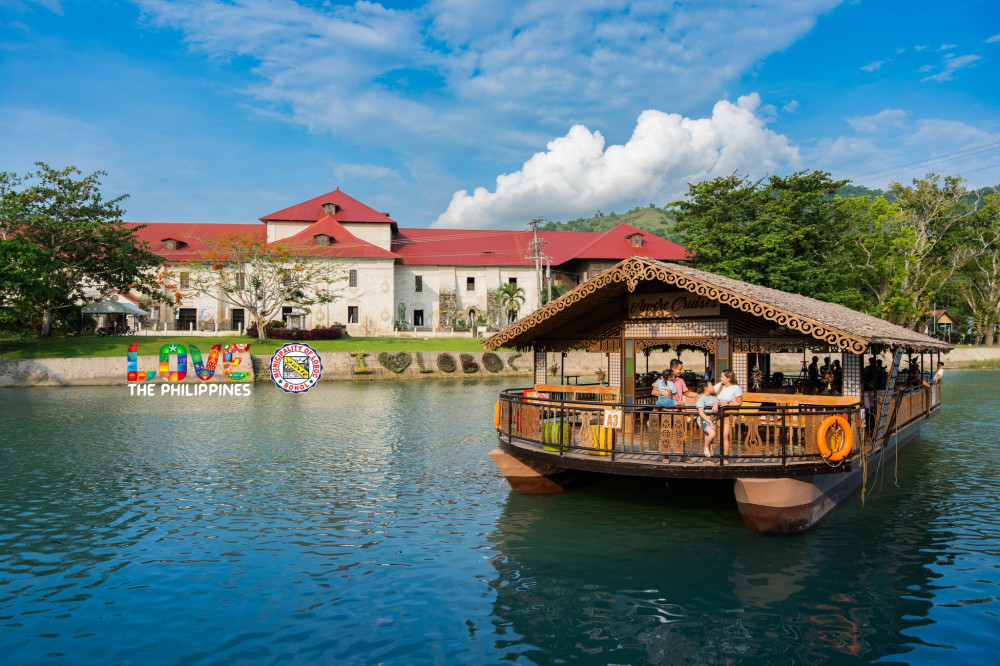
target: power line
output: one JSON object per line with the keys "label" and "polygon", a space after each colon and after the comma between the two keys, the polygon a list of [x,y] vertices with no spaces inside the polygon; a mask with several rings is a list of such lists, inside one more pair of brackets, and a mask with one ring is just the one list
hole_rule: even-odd
{"label": "power line", "polygon": [[1000,143],[996,147],[988,148],[965,154],[929,162],[923,163],[916,166],[904,169],[887,169],[885,174],[864,179],[851,179],[853,182],[862,183],[902,174],[907,172],[925,168],[957,159],[974,156],[975,155],[996,150],[1000,147]]}
{"label": "power line", "polygon": [[973,151],[978,151],[985,148],[1000,147],[1000,141],[993,143],[980,145],[954,152],[927,158],[921,160],[862,174],[851,178],[852,181],[856,179],[887,172],[893,172],[900,169],[914,165],[919,165],[930,160],[935,160]]}

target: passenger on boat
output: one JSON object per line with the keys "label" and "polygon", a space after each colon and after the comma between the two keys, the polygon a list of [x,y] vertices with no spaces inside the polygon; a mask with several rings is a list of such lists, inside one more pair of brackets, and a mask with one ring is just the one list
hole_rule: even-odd
{"label": "passenger on boat", "polygon": [[699,396],[696,402],[696,406],[698,410],[698,418],[699,424],[703,431],[705,436],[703,447],[703,454],[706,459],[710,458],[713,454],[713,443],[717,434],[717,430],[715,425],[713,416],[706,412],[706,409],[710,410],[719,400],[715,393],[715,387],[709,382],[705,381],[700,386]]}
{"label": "passenger on boat", "polygon": [[831,368],[834,374],[836,381],[838,385],[842,383],[843,369],[841,363],[839,359],[834,359]]}
{"label": "passenger on boat", "polygon": [[652,395],[657,396],[656,406],[662,408],[674,408],[677,404],[676,398],[677,390],[673,382],[673,377],[670,369],[666,369],[661,376],[653,385],[652,391]]}
{"label": "passenger on boat", "polygon": [[[719,408],[724,406],[737,407],[741,405],[743,400],[743,390],[737,383],[735,373],[729,369],[720,373],[720,382],[714,386],[719,401],[712,406],[713,413],[718,412]],[[732,423],[735,419],[731,418],[723,424],[723,450],[725,455],[729,455]]]}
{"label": "passenger on boat", "polygon": [[678,358],[670,361],[670,369],[673,375],[673,382],[676,389],[675,399],[679,403],[689,406],[694,406],[698,398],[698,394],[692,391],[690,391],[685,381],[681,375],[683,371],[683,362]]}
{"label": "passenger on boat", "polygon": [[823,395],[833,395],[837,396],[841,395],[839,385],[836,379],[835,373],[831,370],[824,375],[821,393]]}
{"label": "passenger on boat", "polygon": [[875,363],[876,359],[873,355],[869,359],[868,363],[863,372],[863,379],[865,390],[874,390],[876,379],[876,367]]}
{"label": "passenger on boat", "polygon": [[813,382],[818,382],[820,377],[818,363],[819,359],[818,356],[813,356],[811,362],[808,367],[808,379]]}
{"label": "passenger on boat", "polygon": [[944,363],[940,361],[937,364],[937,370],[934,375],[931,383],[924,381],[922,386],[929,387],[933,384],[937,384],[940,383],[943,377],[944,369]]}

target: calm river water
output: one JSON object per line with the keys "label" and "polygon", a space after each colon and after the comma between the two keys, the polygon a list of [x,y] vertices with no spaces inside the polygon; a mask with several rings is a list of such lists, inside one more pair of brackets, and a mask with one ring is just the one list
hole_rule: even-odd
{"label": "calm river water", "polygon": [[495,445],[491,418],[499,382],[323,383],[305,395],[292,396],[260,383],[248,398],[130,398],[126,387],[0,390],[0,663],[11,664],[441,663],[717,664],[722,663],[996,663],[1000,616],[1000,411],[993,402],[1000,371],[955,371],[948,374],[942,412],[898,461],[872,478],[865,504],[857,494],[806,536],[768,538],[742,528],[729,484],[697,489],[675,484],[604,481],[559,497],[515,496],[485,454]]}

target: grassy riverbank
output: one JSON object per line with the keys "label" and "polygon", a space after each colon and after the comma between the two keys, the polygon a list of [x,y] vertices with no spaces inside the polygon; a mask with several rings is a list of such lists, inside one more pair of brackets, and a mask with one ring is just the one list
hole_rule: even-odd
{"label": "grassy riverbank", "polygon": [[[238,342],[251,344],[251,354],[269,355],[282,345],[294,341],[284,340],[271,340],[262,343],[254,338],[234,336],[147,336],[139,335],[124,337],[60,337],[22,341],[11,338],[0,338],[0,358],[16,359],[63,358],[86,358],[124,355],[130,343],[137,342],[139,354],[157,354],[161,345],[168,343],[195,344],[203,353],[216,344],[226,344]],[[481,340],[473,338],[437,338],[353,337],[337,340],[318,340],[305,342],[320,352],[396,352],[400,351],[445,352],[482,352]]]}

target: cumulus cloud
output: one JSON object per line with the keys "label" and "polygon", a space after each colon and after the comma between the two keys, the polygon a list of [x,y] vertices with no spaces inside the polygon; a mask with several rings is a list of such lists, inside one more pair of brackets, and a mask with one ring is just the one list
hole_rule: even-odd
{"label": "cumulus cloud", "polygon": [[933,81],[938,82],[950,81],[955,79],[954,73],[961,69],[972,65],[976,62],[981,59],[981,56],[972,54],[960,56],[955,56],[949,53],[945,55],[941,71],[936,74],[922,78],[921,82]]}
{"label": "cumulus cloud", "polygon": [[852,128],[857,132],[868,133],[882,131],[888,128],[893,127],[897,128],[902,127],[907,114],[904,110],[887,108],[874,115],[853,117],[845,119]]}
{"label": "cumulus cloud", "polygon": [[758,176],[798,162],[798,151],[786,137],[769,130],[759,114],[760,99],[757,93],[739,98],[735,104],[728,101],[716,102],[711,117],[694,119],[650,109],[641,113],[627,143],[607,146],[603,135],[582,125],[573,126],[567,134],[549,142],[546,151],[534,154],[518,171],[497,177],[494,191],[479,187],[471,194],[464,190],[455,193],[446,211],[432,225],[447,228],[512,228],[523,224],[528,218],[540,216],[561,219],[658,200],[664,202],[686,193],[687,183],[739,171]]}
{"label": "cumulus cloud", "polygon": [[985,43],[991,43],[1000,42],[1000,33],[997,34],[992,36],[985,40]]}
{"label": "cumulus cloud", "polygon": [[793,114],[797,113],[800,105],[798,101],[793,99],[784,105],[781,110],[786,113]]}
{"label": "cumulus cloud", "polygon": [[881,60],[877,60],[872,62],[867,65],[861,67],[862,70],[869,72],[873,72],[879,70],[886,61]]}

